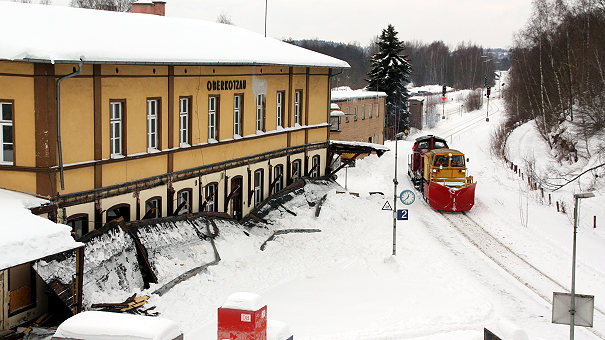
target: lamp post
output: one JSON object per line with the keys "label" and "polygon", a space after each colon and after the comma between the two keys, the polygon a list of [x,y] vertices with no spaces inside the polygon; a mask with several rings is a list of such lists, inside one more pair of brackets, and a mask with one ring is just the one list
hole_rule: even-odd
{"label": "lamp post", "polygon": [[575,307],[575,278],[576,256],[576,241],[577,229],[579,217],[579,205],[580,199],[586,198],[590,198],[596,196],[591,192],[586,193],[574,194],[575,205],[574,208],[574,223],[573,240],[572,263],[572,272],[571,295],[571,307],[569,312],[570,314],[570,340],[574,340]]}
{"label": "lamp post", "polygon": [[394,177],[393,181],[394,185],[394,190],[393,213],[393,244],[392,255],[395,256],[396,254],[396,232],[397,210],[396,208],[397,204],[397,187],[398,183],[397,178],[397,164],[398,144],[398,140],[404,135],[403,131],[395,134],[395,154]]}
{"label": "lamp post", "polygon": [[[486,58],[482,61],[484,65],[484,87],[487,88],[487,63],[492,60],[487,56],[482,55],[481,58]],[[489,121],[489,96],[487,96],[487,106],[486,117],[486,121]]]}

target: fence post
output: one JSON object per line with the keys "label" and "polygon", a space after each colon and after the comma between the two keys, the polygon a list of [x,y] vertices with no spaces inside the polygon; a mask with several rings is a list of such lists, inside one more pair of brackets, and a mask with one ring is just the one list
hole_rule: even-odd
{"label": "fence post", "polygon": [[549,201],[549,205],[553,204],[552,203],[551,198],[551,194],[548,195]]}
{"label": "fence post", "polygon": [[596,228],[597,220],[596,214],[594,217],[593,224],[593,228],[597,229]]}
{"label": "fence post", "polygon": [[559,201],[556,202],[557,212],[560,212],[559,205]]}

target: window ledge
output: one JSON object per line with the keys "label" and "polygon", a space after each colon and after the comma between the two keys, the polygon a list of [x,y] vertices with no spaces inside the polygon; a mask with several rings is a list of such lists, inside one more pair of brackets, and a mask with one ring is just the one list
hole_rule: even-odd
{"label": "window ledge", "polygon": [[191,147],[191,145],[187,143],[180,143],[180,147],[182,148],[186,148]]}
{"label": "window ledge", "polygon": [[118,159],[125,158],[125,156],[121,154],[113,154],[109,157],[112,159]]}
{"label": "window ledge", "polygon": [[158,153],[161,151],[156,148],[148,148],[147,151],[149,153]]}
{"label": "window ledge", "polygon": [[208,141],[208,143],[214,144],[212,143],[218,143],[218,140],[217,140],[213,138],[209,138]]}
{"label": "window ledge", "polygon": [[14,165],[14,162],[10,162],[0,161],[0,165],[3,165],[10,166]]}

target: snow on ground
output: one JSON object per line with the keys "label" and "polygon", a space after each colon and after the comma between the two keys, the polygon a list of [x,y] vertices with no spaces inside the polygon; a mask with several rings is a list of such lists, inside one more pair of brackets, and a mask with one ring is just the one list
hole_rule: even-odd
{"label": "snow on ground", "polygon": [[[380,210],[386,200],[393,201],[394,142],[386,142],[391,151],[379,158],[373,155],[358,161],[356,167],[348,170],[349,191],[360,193],[359,197],[336,193],[344,189],[334,186],[306,186],[304,194],[285,204],[297,217],[280,209],[269,215],[267,228],[254,228],[246,235],[241,228],[222,228],[216,243],[222,259],[219,265],[180,284],[161,297],[153,296],[152,301],[164,317],[177,321],[189,339],[212,339],[216,337],[217,309],[233,292],[246,291],[259,294],[268,305],[268,317],[288,323],[297,339],[357,339],[482,340],[484,326],[506,340],[556,340],[569,338],[569,326],[551,324],[551,304],[540,296],[552,297],[552,292],[526,286],[521,268],[507,268],[509,273],[489,259],[456,230],[444,217],[433,210],[418,197],[413,205],[408,207],[410,220],[397,222],[397,256],[392,256],[392,212]],[[476,206],[467,214],[522,258],[568,289],[570,285],[572,225],[569,216],[559,213],[500,161],[489,154],[489,137],[503,117],[503,103],[495,99],[490,101],[490,122],[485,122],[485,110],[447,115],[430,131],[425,130],[398,143],[399,191],[412,188],[406,176],[408,155],[415,137],[431,133],[445,137],[452,148],[463,151],[470,160],[468,167],[477,182]],[[603,311],[605,307],[602,297],[605,293],[604,229],[581,224],[578,236],[577,293],[596,295],[596,308]],[[273,230],[289,228],[318,228],[322,233],[280,235],[261,252],[260,246]],[[318,218],[306,202],[321,197],[325,190],[328,195]],[[595,311],[595,330],[603,339],[605,333],[604,316]],[[541,157],[537,139],[530,144],[512,139],[518,149],[533,149]],[[586,328],[576,327],[576,339],[599,339]],[[591,213],[590,204],[602,206],[602,196],[584,203],[582,213]],[[382,191],[386,196],[369,195],[369,191]],[[338,182],[344,185],[344,172],[340,171]]]}
{"label": "snow on ground", "polygon": [[0,228],[0,270],[18,265],[81,246],[81,243],[75,242],[70,233],[72,229],[65,225],[55,223],[47,219],[32,214],[28,208],[39,206],[49,201],[7,190],[0,189],[0,215],[3,219]]}

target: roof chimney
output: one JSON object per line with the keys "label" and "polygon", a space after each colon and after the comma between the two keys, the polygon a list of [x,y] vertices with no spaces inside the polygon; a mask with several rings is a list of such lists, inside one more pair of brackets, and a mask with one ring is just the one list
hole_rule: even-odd
{"label": "roof chimney", "polygon": [[157,15],[161,16],[165,16],[165,7],[166,1],[151,1],[139,0],[139,1],[132,3],[132,8],[131,13],[140,13]]}

